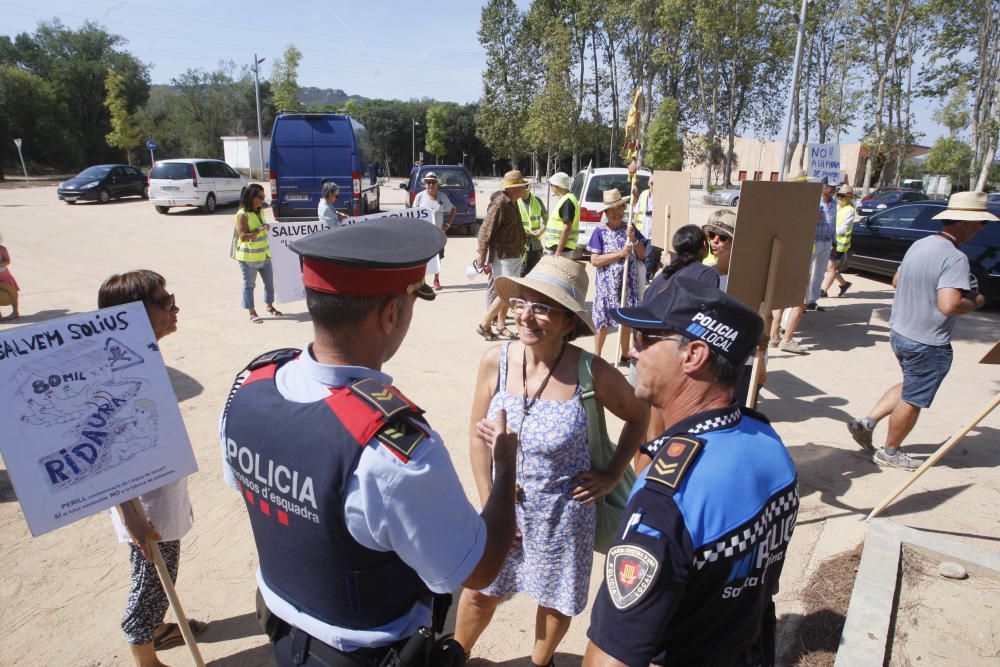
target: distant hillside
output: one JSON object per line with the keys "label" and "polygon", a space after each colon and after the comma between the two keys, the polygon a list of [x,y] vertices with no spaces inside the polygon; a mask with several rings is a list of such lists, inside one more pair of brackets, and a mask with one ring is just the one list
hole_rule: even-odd
{"label": "distant hillside", "polygon": [[301,87],[299,95],[299,102],[304,106],[320,105],[327,106],[339,106],[351,99],[364,102],[367,98],[355,95],[349,95],[344,91],[340,89],[324,89],[313,87]]}

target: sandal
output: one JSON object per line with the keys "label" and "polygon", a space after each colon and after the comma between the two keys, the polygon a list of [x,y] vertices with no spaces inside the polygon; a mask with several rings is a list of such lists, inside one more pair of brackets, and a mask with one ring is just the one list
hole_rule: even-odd
{"label": "sandal", "polygon": [[[166,623],[160,633],[154,636],[153,642],[154,650],[164,650],[185,644],[184,640],[177,623]],[[205,631],[209,624],[193,619],[189,619],[188,624],[192,633],[196,638]]]}
{"label": "sandal", "polygon": [[519,340],[519,335],[511,330],[505,326],[498,333],[498,337],[502,337],[507,338],[511,340]]}
{"label": "sandal", "polygon": [[255,324],[263,323],[263,318],[258,314],[250,314],[249,317],[250,321]]}
{"label": "sandal", "polygon": [[272,306],[268,306],[267,309],[268,313],[274,316],[278,317],[283,316],[283,313]]}
{"label": "sandal", "polygon": [[493,329],[491,324],[488,329],[481,324],[477,328],[477,333],[487,341],[496,341],[499,337]]}

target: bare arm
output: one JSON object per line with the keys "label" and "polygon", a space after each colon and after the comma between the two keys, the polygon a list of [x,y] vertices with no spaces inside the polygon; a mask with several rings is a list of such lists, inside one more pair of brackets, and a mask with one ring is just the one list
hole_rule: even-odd
{"label": "bare arm", "polygon": [[240,240],[244,241],[248,241],[252,239],[262,232],[266,230],[268,226],[265,224],[263,225],[255,231],[249,231],[248,216],[244,213],[242,213],[237,216],[237,220],[236,224]]}
{"label": "bare arm", "polygon": [[892,286],[897,289],[899,280],[900,275],[898,269],[893,276],[892,281]]}
{"label": "bare arm", "polygon": [[140,499],[136,499],[120,504],[115,508],[132,540],[133,544],[140,549],[144,558],[149,562],[153,562],[153,545],[161,539],[160,535],[149,521],[142,507]]}
{"label": "bare arm", "polygon": [[630,251],[630,247],[626,245],[622,249],[612,253],[591,253],[591,264],[596,268],[611,265],[626,258]]}
{"label": "bare arm", "polygon": [[470,456],[473,474],[481,505],[485,507],[493,486],[493,463],[492,442],[488,442],[478,431],[477,424],[487,416],[489,404],[493,395],[499,367],[500,345],[494,345],[482,357],[476,382],[469,424],[470,442]]}
{"label": "bare arm", "polygon": [[596,401],[625,422],[616,448],[607,470],[602,473],[593,470],[579,475],[573,480],[579,484],[573,491],[573,498],[584,503],[588,503],[611,492],[622,476],[645,438],[649,414],[648,404],[635,397],[633,389],[623,375],[600,357],[595,357],[592,362],[592,369]]}
{"label": "bare arm", "polygon": [[588,643],[583,661],[583,667],[627,667],[626,664],[614,658],[606,653],[601,649],[591,642]]}
{"label": "bare arm", "polygon": [[941,288],[937,290],[937,306],[940,312],[946,316],[959,316],[973,311],[983,306],[985,302],[985,297],[981,294],[977,294],[974,298],[963,295],[961,290],[954,288]]}

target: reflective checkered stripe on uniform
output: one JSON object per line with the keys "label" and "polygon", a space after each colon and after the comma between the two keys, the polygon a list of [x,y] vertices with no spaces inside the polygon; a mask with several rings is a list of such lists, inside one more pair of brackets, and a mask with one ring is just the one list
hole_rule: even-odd
{"label": "reflective checkered stripe on uniform", "polygon": [[721,558],[729,559],[743,554],[755,546],[781,518],[796,513],[799,505],[799,495],[797,485],[771,499],[756,518],[722,539],[704,547],[696,551],[694,565],[699,571],[708,564],[717,561]]}
{"label": "reflective checkered stripe on uniform", "polygon": [[[738,423],[742,416],[742,410],[738,406],[733,408],[730,412],[715,416],[711,418],[696,424],[686,432],[695,435],[709,431],[722,429]],[[642,446],[645,453],[649,454],[650,458],[654,458],[662,446],[670,439],[671,435],[663,435]]]}

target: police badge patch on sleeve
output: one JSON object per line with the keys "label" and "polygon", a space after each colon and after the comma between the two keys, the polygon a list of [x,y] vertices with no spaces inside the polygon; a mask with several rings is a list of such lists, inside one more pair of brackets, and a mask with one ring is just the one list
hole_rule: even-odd
{"label": "police badge patch on sleeve", "polygon": [[609,550],[606,561],[606,583],[612,602],[618,610],[625,610],[639,602],[655,580],[660,566],[659,561],[647,550],[634,545],[616,545]]}

